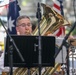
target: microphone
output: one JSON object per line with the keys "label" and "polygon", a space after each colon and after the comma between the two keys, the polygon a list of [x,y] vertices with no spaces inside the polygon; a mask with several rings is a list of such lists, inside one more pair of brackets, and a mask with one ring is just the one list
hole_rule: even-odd
{"label": "microphone", "polygon": [[41,14],[40,3],[38,2],[37,10],[36,17],[41,20]]}

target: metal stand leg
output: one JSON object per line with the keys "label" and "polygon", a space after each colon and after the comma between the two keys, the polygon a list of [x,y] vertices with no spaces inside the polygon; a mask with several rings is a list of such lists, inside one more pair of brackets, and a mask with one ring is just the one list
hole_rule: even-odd
{"label": "metal stand leg", "polygon": [[30,68],[28,68],[28,75],[31,75],[30,70]]}

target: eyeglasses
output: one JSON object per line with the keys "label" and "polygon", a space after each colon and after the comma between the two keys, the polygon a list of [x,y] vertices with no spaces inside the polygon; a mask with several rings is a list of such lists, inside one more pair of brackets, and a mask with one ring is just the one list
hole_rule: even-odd
{"label": "eyeglasses", "polygon": [[30,27],[32,24],[30,23],[27,24],[23,23],[17,26],[27,27],[26,26]]}

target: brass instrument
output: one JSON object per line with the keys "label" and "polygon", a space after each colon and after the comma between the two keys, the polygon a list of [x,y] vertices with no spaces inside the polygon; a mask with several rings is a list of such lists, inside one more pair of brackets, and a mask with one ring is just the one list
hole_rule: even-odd
{"label": "brass instrument", "polygon": [[[62,27],[62,26],[67,26],[67,25],[70,26],[69,22],[67,20],[65,20],[65,18],[59,14],[49,6],[44,4],[41,4],[43,8],[43,15],[40,22],[40,28],[41,30],[40,30],[41,35],[46,35],[50,33],[54,33],[56,30],[59,29],[60,27]],[[57,63],[55,64],[55,67],[52,68],[52,67],[47,67],[46,70],[42,75],[52,75],[60,64],[60,63]],[[23,72],[21,72],[22,74],[19,75],[24,75],[24,74],[27,75],[27,74],[25,74],[25,72],[27,73],[27,69],[25,69],[25,71],[22,69],[19,70],[19,72],[15,70],[14,75],[18,75],[18,73],[20,73],[21,70],[23,70]],[[35,30],[33,31],[33,35],[38,35],[38,26],[35,28]],[[38,72],[38,68],[35,68],[34,72],[33,71],[31,75],[35,75]],[[15,74],[16,72],[18,72],[17,74]],[[32,70],[32,69],[31,69]],[[24,73],[24,74],[23,73]]]}
{"label": "brass instrument", "polygon": [[[43,14],[42,18],[40,22],[40,28],[41,30],[40,31],[41,35],[47,35],[49,33],[53,33],[58,29],[63,26],[65,26],[70,25],[68,21],[67,20],[66,21],[64,17],[59,14],[53,9],[51,7],[44,4],[41,4],[44,10],[43,9]],[[38,25],[33,32],[34,35],[38,35]]]}
{"label": "brass instrument", "polygon": [[[43,14],[42,18],[40,22],[40,28],[41,30],[40,31],[41,35],[46,35],[52,33],[52,34],[61,27],[64,26],[70,26],[70,24],[63,16],[59,14],[53,9],[49,6],[44,4],[41,4],[43,8]],[[47,67],[46,71],[41,75],[52,75],[61,64],[60,63],[56,63],[55,66],[56,67],[51,68],[53,67]],[[34,35],[38,35],[38,25],[33,32]]]}

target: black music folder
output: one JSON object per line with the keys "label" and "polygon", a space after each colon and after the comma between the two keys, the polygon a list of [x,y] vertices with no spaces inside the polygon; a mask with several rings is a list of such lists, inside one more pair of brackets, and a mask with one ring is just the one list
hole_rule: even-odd
{"label": "black music folder", "polygon": [[[22,62],[16,50],[15,49],[14,47],[13,52],[13,67],[38,67],[38,59],[39,61],[38,57],[38,53],[39,51],[37,45],[38,47],[38,36],[25,36],[19,35],[21,36],[17,35],[11,35],[11,36],[15,42],[24,59],[25,61],[26,62]],[[53,36],[41,36],[41,44],[42,50],[41,48],[42,55],[41,53],[42,57],[42,66],[45,67],[49,67],[49,66],[53,67],[55,64],[55,60],[54,56],[55,52],[55,37]],[[7,36],[5,49],[4,62],[4,66],[7,66],[5,67],[9,66],[9,54],[8,56],[9,49],[9,45],[12,43],[9,41],[9,37]]]}

